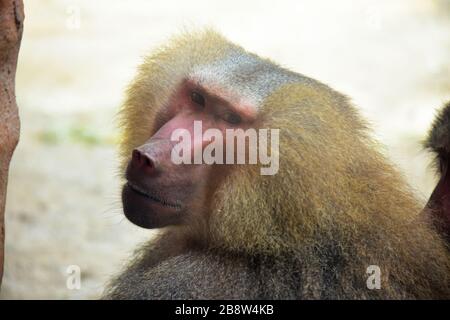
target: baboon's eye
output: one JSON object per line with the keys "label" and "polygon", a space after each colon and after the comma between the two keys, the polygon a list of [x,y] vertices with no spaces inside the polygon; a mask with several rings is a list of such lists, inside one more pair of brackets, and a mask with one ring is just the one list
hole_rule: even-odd
{"label": "baboon's eye", "polygon": [[195,103],[203,107],[205,106],[205,98],[200,93],[193,91],[190,96],[191,96],[191,100]]}
{"label": "baboon's eye", "polygon": [[229,113],[227,113],[223,118],[225,121],[231,124],[235,125],[241,123],[241,118],[238,114],[231,112]]}

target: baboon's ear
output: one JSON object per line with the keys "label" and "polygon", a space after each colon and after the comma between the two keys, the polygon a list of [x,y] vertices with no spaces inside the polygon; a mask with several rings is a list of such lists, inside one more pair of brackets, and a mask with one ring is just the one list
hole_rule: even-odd
{"label": "baboon's ear", "polygon": [[450,153],[450,100],[439,113],[435,119],[432,127],[425,142],[425,147],[427,148],[436,154],[438,163],[438,167],[441,173],[443,169],[443,165],[448,161]]}
{"label": "baboon's ear", "polygon": [[450,172],[449,168],[450,164],[450,102],[448,102],[440,112],[436,118],[425,142],[425,147],[436,154],[436,164],[440,177],[440,179],[428,202],[427,207],[431,212],[438,228],[444,234],[450,244]]}

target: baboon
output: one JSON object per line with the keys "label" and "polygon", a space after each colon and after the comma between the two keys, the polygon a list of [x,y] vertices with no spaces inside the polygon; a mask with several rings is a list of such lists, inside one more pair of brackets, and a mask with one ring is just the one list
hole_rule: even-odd
{"label": "baboon", "polygon": [[[177,37],[145,59],[129,89],[120,114],[120,125],[123,133],[120,150],[125,181],[122,196],[125,216],[140,227],[160,229],[158,236],[137,250],[129,266],[106,287],[104,299],[421,299],[450,298],[450,255],[443,237],[436,229],[431,215],[421,214],[423,207],[399,172],[383,155],[366,124],[348,98],[316,80],[288,70],[246,51],[212,30],[202,30]],[[202,121],[203,129],[214,128],[221,132],[231,128],[279,129],[279,171],[273,175],[261,175],[260,164],[174,164],[171,159],[174,143],[169,136],[180,127],[192,132],[195,120]],[[368,285],[370,266],[379,268],[380,286],[375,288]],[[198,142],[202,149],[208,143],[203,140]]]}

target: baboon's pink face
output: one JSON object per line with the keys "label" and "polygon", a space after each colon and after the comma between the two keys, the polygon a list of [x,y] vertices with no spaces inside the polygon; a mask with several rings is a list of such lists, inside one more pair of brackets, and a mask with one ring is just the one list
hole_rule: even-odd
{"label": "baboon's pink face", "polygon": [[[168,225],[183,224],[193,214],[201,214],[208,209],[208,200],[228,170],[221,165],[194,164],[195,152],[202,151],[212,140],[199,138],[194,131],[194,121],[201,121],[201,137],[207,129],[216,129],[222,132],[224,146],[226,146],[225,130],[241,128],[245,130],[255,125],[256,115],[256,108],[251,105],[228,93],[222,88],[202,86],[194,81],[185,81],[174,94],[167,106],[160,111],[155,124],[156,132],[146,143],[133,150],[126,172],[127,183],[123,187],[122,196],[124,211],[127,218],[132,222],[144,228],[160,228]],[[191,150],[192,164],[177,164],[173,162],[172,151],[179,141],[170,141],[177,129],[183,129],[191,134],[188,142]],[[217,171],[219,165],[221,169]]]}

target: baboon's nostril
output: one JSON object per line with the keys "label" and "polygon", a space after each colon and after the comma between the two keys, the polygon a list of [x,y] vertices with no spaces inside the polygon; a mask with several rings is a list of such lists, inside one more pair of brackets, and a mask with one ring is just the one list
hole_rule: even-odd
{"label": "baboon's nostril", "polygon": [[144,170],[153,170],[154,168],[154,162],[149,155],[146,154],[137,149],[134,149],[132,153],[132,162],[135,166]]}

